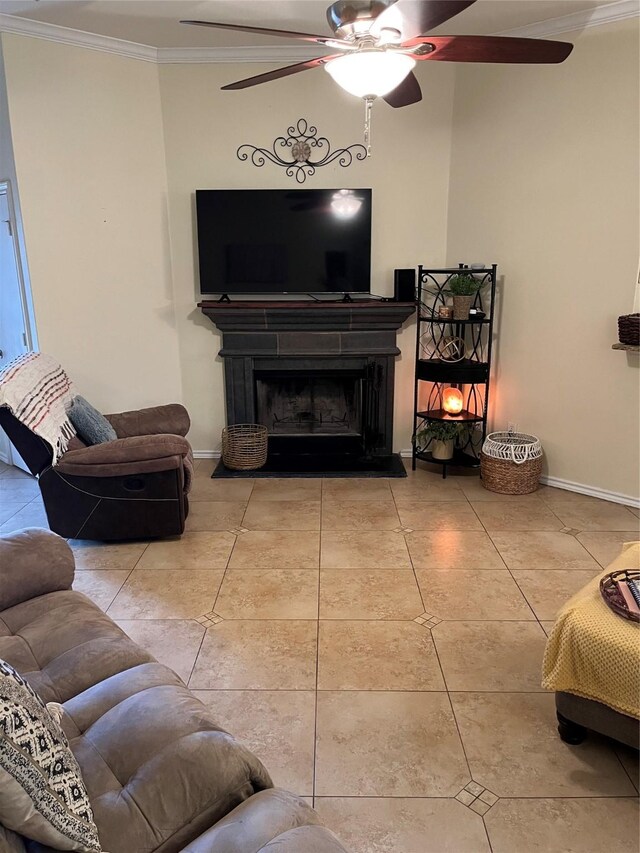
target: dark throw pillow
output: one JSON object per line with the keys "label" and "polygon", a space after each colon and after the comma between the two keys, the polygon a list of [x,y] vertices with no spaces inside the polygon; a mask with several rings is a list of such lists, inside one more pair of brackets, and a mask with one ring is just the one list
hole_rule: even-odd
{"label": "dark throw pillow", "polygon": [[60,850],[92,853],[101,849],[88,796],[79,767],[62,730],[38,696],[22,677],[6,661],[0,660],[0,823],[25,837]]}
{"label": "dark throw pillow", "polygon": [[85,399],[80,396],[76,396],[68,412],[68,416],[79,436],[88,446],[112,441],[117,439],[117,435],[114,429],[107,419]]}

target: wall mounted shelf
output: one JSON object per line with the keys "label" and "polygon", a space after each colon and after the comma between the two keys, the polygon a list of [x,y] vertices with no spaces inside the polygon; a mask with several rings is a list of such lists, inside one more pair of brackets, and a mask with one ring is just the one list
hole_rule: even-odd
{"label": "wall mounted shelf", "polygon": [[621,350],[631,352],[640,352],[640,346],[636,345],[629,345],[620,343],[616,343],[610,347],[614,350]]}

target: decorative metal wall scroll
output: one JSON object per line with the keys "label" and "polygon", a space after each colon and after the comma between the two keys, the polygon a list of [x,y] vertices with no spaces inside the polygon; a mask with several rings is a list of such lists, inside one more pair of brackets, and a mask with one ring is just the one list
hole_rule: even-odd
{"label": "decorative metal wall scroll", "polygon": [[[303,119],[299,119],[296,125],[287,128],[287,135],[278,137],[274,140],[271,150],[247,144],[241,145],[237,150],[237,156],[242,162],[250,159],[253,165],[261,168],[268,161],[278,166],[285,168],[287,176],[294,177],[299,184],[304,183],[307,177],[313,176],[317,168],[336,162],[343,167],[351,165],[354,159],[361,161],[367,158],[367,150],[363,144],[354,144],[347,147],[333,150],[327,138],[318,135],[317,128]],[[315,152],[316,158],[312,159]],[[285,158],[290,154],[290,159]]]}

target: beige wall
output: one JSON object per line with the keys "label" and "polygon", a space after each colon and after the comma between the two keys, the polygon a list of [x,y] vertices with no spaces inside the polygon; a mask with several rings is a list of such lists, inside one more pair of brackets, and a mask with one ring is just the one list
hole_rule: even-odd
{"label": "beige wall", "polygon": [[157,67],[153,64],[71,46],[4,34],[3,41],[11,124],[40,349],[57,357],[75,380],[77,389],[103,410],[123,409],[182,398],[181,381],[171,275],[167,218],[166,177]]}
{"label": "beige wall", "polygon": [[503,277],[497,373],[493,406],[495,428],[502,429],[510,421],[542,438],[550,476],[630,496],[638,496],[639,382],[638,358],[610,350],[617,337],[617,316],[632,311],[639,256],[638,139],[638,19],[621,24],[601,27],[565,37],[577,45],[566,63],[557,67],[460,67],[456,81],[448,230],[448,262],[466,258],[497,263]]}
{"label": "beige wall", "polygon": [[[340,90],[321,69],[241,92],[220,92],[225,83],[267,70],[267,66],[252,65],[162,65],[160,75],[169,189],[171,240],[184,395],[194,421],[191,439],[197,449],[218,449],[221,430],[225,423],[223,376],[219,333],[197,308],[193,195],[195,188],[298,187],[277,166],[254,167],[237,159],[236,148],[245,142],[266,146],[302,116],[317,126],[335,147],[362,141],[364,104]],[[451,120],[454,68],[445,66],[420,70],[425,96],[422,104],[396,111],[381,102],[373,106],[373,158],[344,170],[336,164],[319,169],[307,187],[372,186],[374,193],[372,291],[383,295],[392,292],[393,268],[444,262]],[[408,325],[398,339],[404,355],[397,360],[395,448],[410,448],[415,325]]]}

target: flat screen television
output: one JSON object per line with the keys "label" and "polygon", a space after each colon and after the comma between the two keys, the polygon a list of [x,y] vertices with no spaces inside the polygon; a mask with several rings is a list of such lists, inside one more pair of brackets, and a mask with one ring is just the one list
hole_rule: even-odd
{"label": "flat screen television", "polygon": [[372,189],[318,189],[264,190],[196,190],[196,203],[200,289],[202,294],[258,294],[370,292],[371,219]]}

